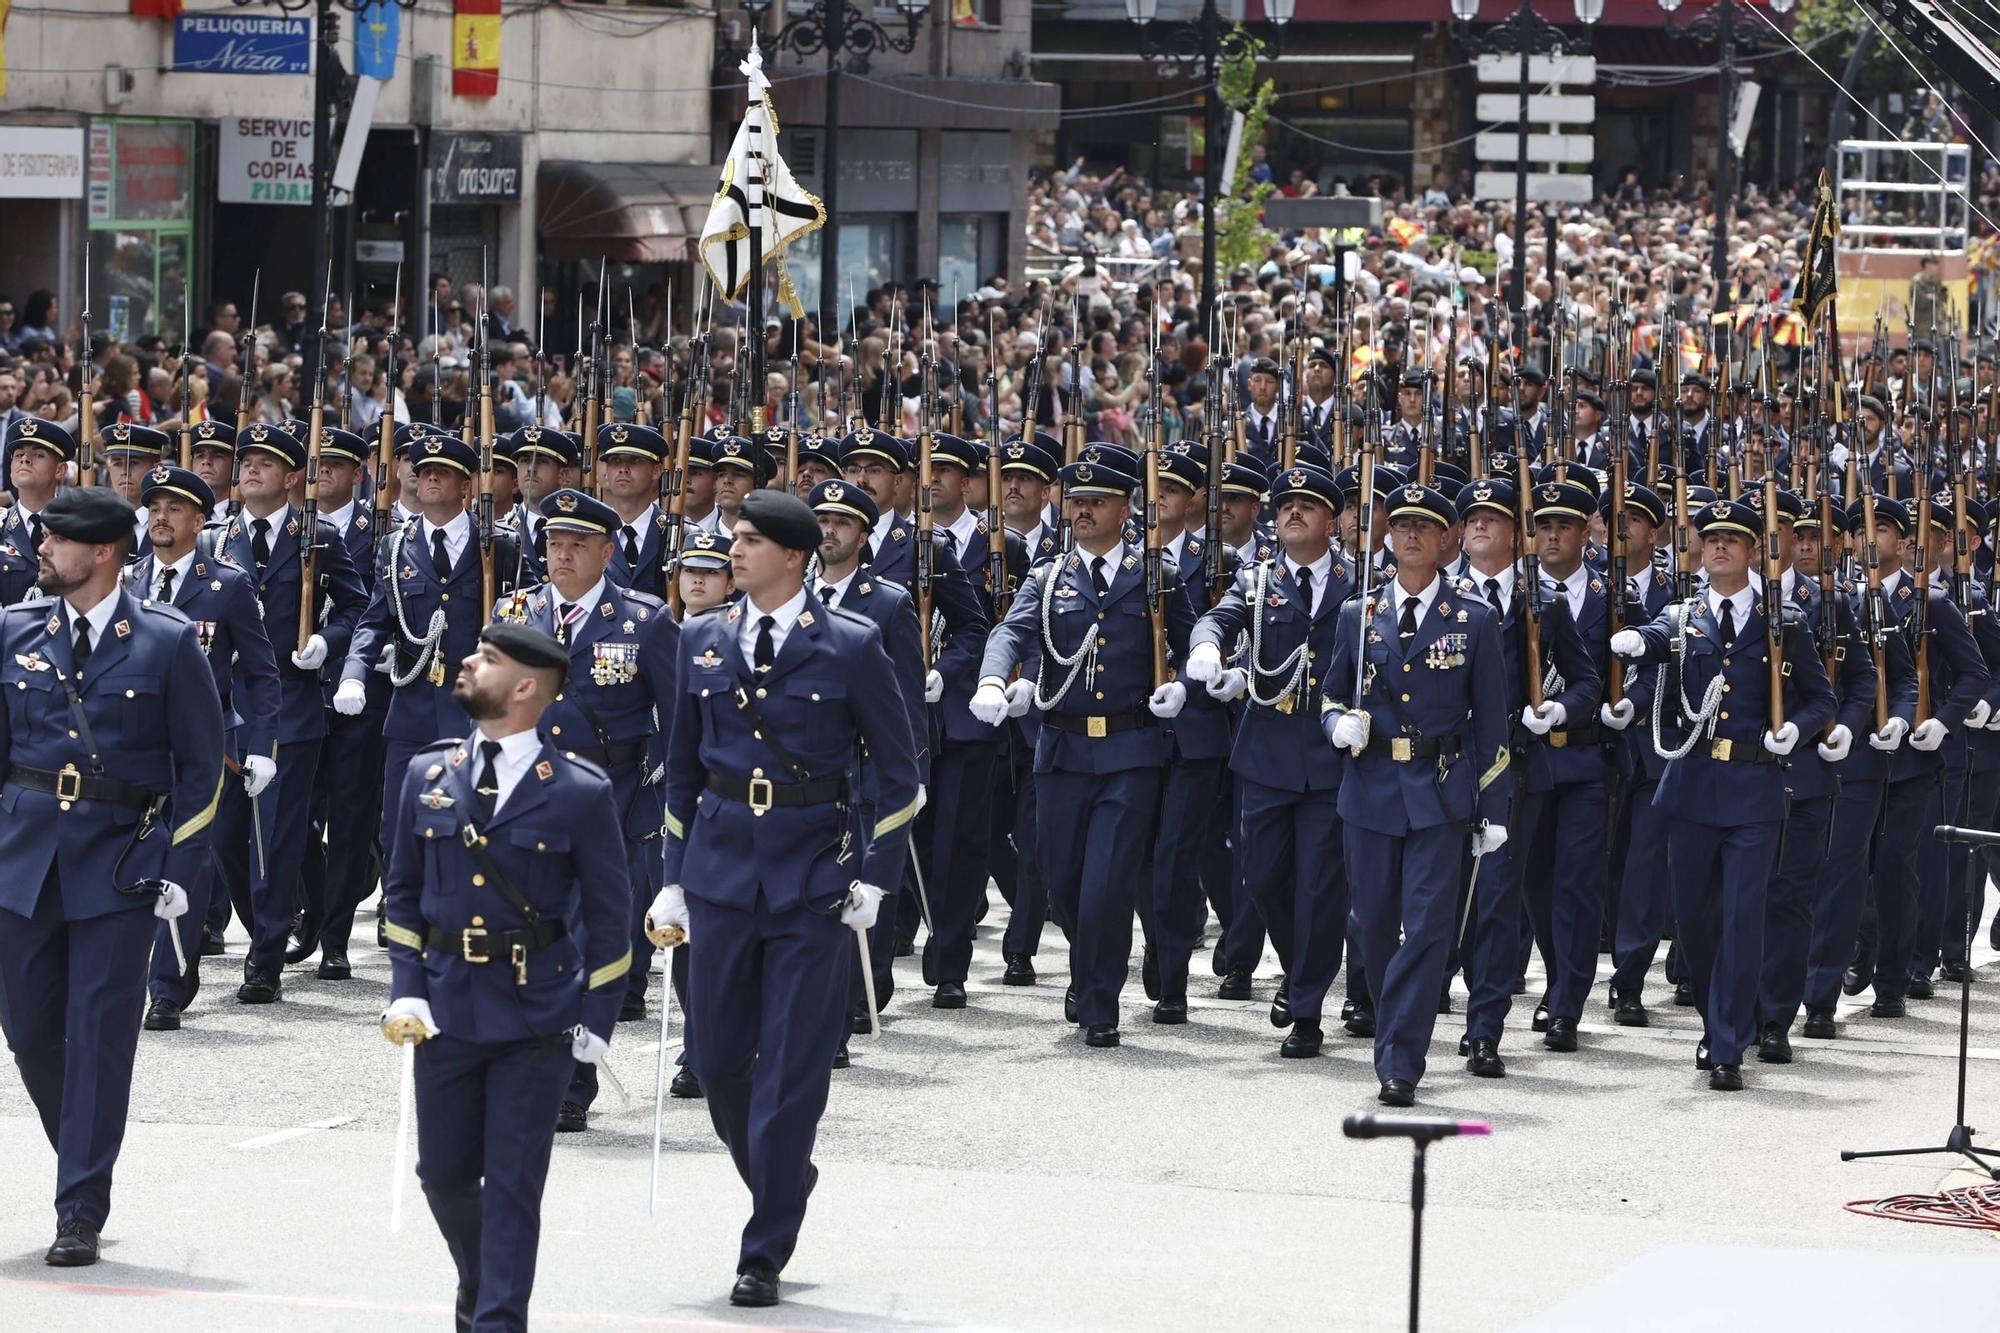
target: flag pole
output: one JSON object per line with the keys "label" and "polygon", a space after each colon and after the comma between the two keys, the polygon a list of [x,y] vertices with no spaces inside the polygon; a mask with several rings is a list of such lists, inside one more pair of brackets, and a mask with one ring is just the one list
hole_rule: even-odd
{"label": "flag pole", "polygon": [[763,100],[768,84],[762,72],[761,51],[753,39],[749,56],[748,96],[750,100],[745,112],[755,127],[751,136],[747,204],[750,257],[746,336],[749,342],[743,362],[749,382],[745,387],[750,406],[749,438],[760,439],[767,425],[764,380],[765,364],[763,256],[761,212],[766,205],[770,163],[776,154],[767,152],[763,138],[771,131]]}

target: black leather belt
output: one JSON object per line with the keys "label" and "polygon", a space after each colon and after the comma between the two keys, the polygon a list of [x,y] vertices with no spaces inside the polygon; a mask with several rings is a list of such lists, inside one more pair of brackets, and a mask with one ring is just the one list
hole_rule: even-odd
{"label": "black leather belt", "polygon": [[1159,721],[1149,712],[1141,710],[1126,713],[1107,715],[1087,715],[1045,711],[1041,716],[1042,724],[1057,731],[1097,738],[1154,725]]}
{"label": "black leather belt", "polygon": [[845,778],[831,778],[799,783],[776,783],[761,777],[744,780],[737,780],[711,774],[706,789],[728,799],[745,803],[758,813],[774,808],[793,808],[847,802],[849,789]]}
{"label": "black leather belt", "polygon": [[430,949],[459,957],[470,963],[481,964],[504,959],[519,968],[523,967],[530,951],[546,947],[565,937],[568,932],[567,923],[559,918],[546,918],[533,925],[514,930],[500,931],[479,927],[469,927],[456,931],[447,931],[432,925],[427,928],[426,942]]}
{"label": "black leather belt", "polygon": [[1557,729],[1539,736],[1523,725],[1517,715],[1512,724],[1510,741],[1515,748],[1522,749],[1537,741],[1542,742],[1552,749],[1580,748],[1600,743],[1602,729],[1600,723],[1592,721],[1563,729]]}
{"label": "black leather belt", "polygon": [[1712,738],[1705,746],[1696,751],[1715,761],[1745,764],[1777,764],[1780,759],[1756,740],[1745,741],[1728,738]]}
{"label": "black leather belt", "polygon": [[150,809],[160,797],[158,793],[114,779],[84,775],[72,764],[59,771],[50,771],[14,764],[7,771],[6,781],[24,789],[52,794],[65,802],[84,800],[116,805],[140,811]]}
{"label": "black leather belt", "polygon": [[1461,749],[1459,737],[1448,737],[1439,739],[1383,736],[1372,735],[1363,751],[1364,756],[1388,758],[1399,763],[1439,757],[1452,758],[1458,755]]}
{"label": "black leather belt", "polygon": [[646,751],[646,741],[630,741],[626,742],[615,742],[607,746],[575,747],[565,751],[574,756],[608,768],[637,763],[644,759]]}

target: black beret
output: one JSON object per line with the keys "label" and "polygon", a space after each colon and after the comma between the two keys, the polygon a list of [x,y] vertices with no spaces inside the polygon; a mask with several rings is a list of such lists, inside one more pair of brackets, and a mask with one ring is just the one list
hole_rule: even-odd
{"label": "black beret", "polygon": [[108,487],[62,487],[41,512],[42,522],[48,531],[74,541],[95,544],[110,543],[134,533],[134,513],[130,504]]}
{"label": "black beret", "polygon": [[1654,370],[1641,368],[1633,371],[1630,376],[1630,384],[1635,385],[1641,385],[1651,388],[1657,388],[1657,378]]}
{"label": "black beret", "polygon": [[751,491],[744,499],[739,510],[739,519],[747,522],[763,536],[789,549],[808,552],[817,549],[822,538],[819,522],[812,509],[806,502],[791,492],[764,488]]}
{"label": "black beret", "polygon": [[1269,357],[1257,357],[1252,360],[1248,369],[1248,375],[1266,374],[1275,378],[1279,376],[1281,372],[1276,362]]}
{"label": "black beret", "polygon": [[500,621],[488,625],[481,631],[481,641],[494,647],[504,655],[525,666],[567,672],[570,660],[568,652],[553,636],[542,630],[518,622]]}
{"label": "black beret", "polygon": [[140,496],[142,504],[147,503],[157,495],[167,495],[193,503],[204,517],[212,511],[216,503],[211,486],[196,474],[176,466],[163,464],[148,472]]}

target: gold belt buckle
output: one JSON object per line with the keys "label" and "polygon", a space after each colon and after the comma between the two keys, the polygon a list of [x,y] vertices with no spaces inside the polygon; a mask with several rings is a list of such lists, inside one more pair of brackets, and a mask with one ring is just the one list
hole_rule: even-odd
{"label": "gold belt buckle", "polygon": [[81,799],[81,785],[82,775],[73,763],[68,763],[56,774],[56,793],[61,802],[74,802]]}
{"label": "gold belt buckle", "polygon": [[476,956],[471,952],[476,939],[483,939],[489,935],[488,929],[477,927],[468,927],[461,930],[461,955],[467,962],[481,964],[490,961],[490,956],[482,952]]}
{"label": "gold belt buckle", "polygon": [[1107,719],[1103,716],[1092,715],[1086,717],[1086,735],[1091,738],[1105,738],[1108,734]]}
{"label": "gold belt buckle", "polygon": [[1710,748],[1710,758],[1721,761],[1728,761],[1732,759],[1733,741],[1728,738],[1719,738],[1712,741]]}
{"label": "gold belt buckle", "polygon": [[774,806],[774,785],[767,777],[753,777],[748,781],[747,803],[755,815],[761,816]]}
{"label": "gold belt buckle", "polygon": [[1560,731],[1551,731],[1547,737],[1549,745],[1553,748],[1565,748],[1568,741],[1567,733]]}
{"label": "gold belt buckle", "polygon": [[1393,761],[1401,763],[1411,762],[1414,757],[1414,744],[1411,738],[1405,737],[1392,737],[1390,741],[1391,757]]}
{"label": "gold belt buckle", "polygon": [[1293,713],[1295,706],[1292,696],[1287,694],[1273,705],[1274,711],[1286,715]]}
{"label": "gold belt buckle", "polygon": [[526,967],[528,953],[525,946],[517,942],[510,946],[510,960],[513,966],[515,974],[515,985],[520,986],[525,986],[527,979]]}

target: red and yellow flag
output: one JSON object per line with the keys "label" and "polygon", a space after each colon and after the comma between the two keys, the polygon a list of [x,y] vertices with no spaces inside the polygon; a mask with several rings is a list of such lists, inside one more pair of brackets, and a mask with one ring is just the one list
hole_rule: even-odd
{"label": "red and yellow flag", "polygon": [[955,27],[981,27],[981,20],[977,11],[975,0],[952,0],[951,22]]}
{"label": "red and yellow flag", "polygon": [[501,45],[501,0],[455,0],[452,43],[453,95],[467,97],[492,97],[498,92]]}

